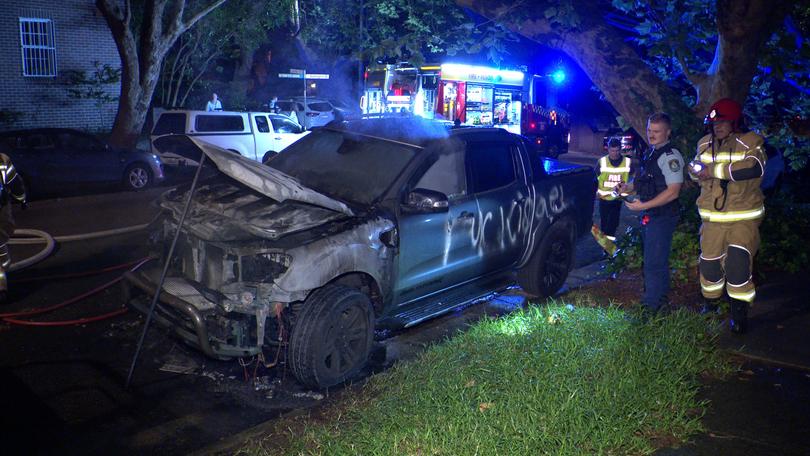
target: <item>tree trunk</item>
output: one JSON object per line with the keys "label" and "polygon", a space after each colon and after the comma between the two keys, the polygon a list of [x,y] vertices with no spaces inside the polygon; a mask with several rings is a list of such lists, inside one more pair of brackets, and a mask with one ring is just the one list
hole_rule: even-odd
{"label": "tree trunk", "polygon": [[145,0],[144,5],[143,16],[138,23],[139,30],[135,34],[130,0],[124,0],[123,5],[117,0],[96,0],[96,6],[104,17],[111,31],[122,61],[121,96],[110,139],[111,145],[119,147],[134,147],[143,127],[150,104],[158,82],[164,58],[179,36],[216,8],[223,4],[226,0],[211,0],[209,4],[184,22],[185,0],[176,0],[168,6],[166,0]]}
{"label": "tree trunk", "polygon": [[718,40],[713,61],[706,73],[706,78],[696,87],[698,94],[696,112],[700,116],[708,112],[708,107],[715,101],[721,98],[731,98],[743,104],[748,96],[749,88],[757,69],[759,51],[773,32],[775,27],[783,20],[788,11],[789,2],[777,2],[762,0],[750,0],[744,1],[718,0],[717,4]]}

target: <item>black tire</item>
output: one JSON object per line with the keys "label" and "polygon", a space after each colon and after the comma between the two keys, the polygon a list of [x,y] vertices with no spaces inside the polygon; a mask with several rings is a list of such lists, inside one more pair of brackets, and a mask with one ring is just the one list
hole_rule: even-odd
{"label": "black tire", "polygon": [[564,284],[573,261],[574,253],[574,225],[572,221],[562,220],[551,225],[526,266],[518,270],[518,282],[526,293],[536,296],[543,297],[553,296]]}
{"label": "black tire", "polygon": [[270,159],[278,155],[278,152],[273,151],[269,151],[265,153],[262,159],[262,163],[264,164],[265,163]]}
{"label": "black tire", "polygon": [[152,173],[148,166],[142,163],[136,163],[127,167],[123,176],[123,185],[128,190],[137,191],[146,189],[152,184],[153,180]]}
{"label": "black tire", "polygon": [[356,289],[341,285],[330,284],[313,292],[306,300],[300,313],[296,315],[290,338],[289,361],[293,373],[300,382],[308,387],[322,389],[343,383],[359,373],[367,363],[373,340],[373,315],[371,303],[368,297]]}

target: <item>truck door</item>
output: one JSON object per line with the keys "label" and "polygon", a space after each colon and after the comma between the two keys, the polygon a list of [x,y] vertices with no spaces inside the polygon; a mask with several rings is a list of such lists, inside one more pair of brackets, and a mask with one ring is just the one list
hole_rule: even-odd
{"label": "truck door", "polygon": [[257,114],[253,116],[254,122],[254,156],[249,158],[259,161],[267,152],[273,151],[277,152],[277,140],[266,115]]}
{"label": "truck door", "polygon": [[473,233],[472,242],[488,273],[507,268],[515,264],[522,254],[531,223],[527,216],[531,211],[527,210],[529,191],[524,174],[517,145],[509,138],[501,140],[492,140],[472,141],[467,143],[467,167],[470,178],[468,188],[476,197],[479,209],[476,220],[476,229]]}
{"label": "truck door", "polygon": [[477,277],[483,272],[483,266],[471,238],[475,228],[474,223],[478,209],[476,199],[467,189],[467,177],[465,169],[464,146],[459,143],[452,143],[437,153],[435,162],[411,185],[411,189],[419,188],[441,192],[448,196],[449,207],[447,212],[426,214],[402,214],[399,219],[399,232],[398,279],[395,286],[396,300],[402,304]]}
{"label": "truck door", "polygon": [[280,116],[271,116],[270,120],[271,120],[274,131],[273,138],[275,142],[276,149],[272,149],[276,152],[280,152],[294,142],[301,138],[304,134],[303,128],[291,119]]}

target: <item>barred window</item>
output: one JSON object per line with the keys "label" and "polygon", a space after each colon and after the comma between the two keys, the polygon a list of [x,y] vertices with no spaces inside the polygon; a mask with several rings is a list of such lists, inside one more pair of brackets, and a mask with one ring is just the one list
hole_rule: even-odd
{"label": "barred window", "polygon": [[23,75],[31,77],[55,77],[57,73],[57,66],[55,40],[54,25],[51,19],[25,17],[19,17]]}

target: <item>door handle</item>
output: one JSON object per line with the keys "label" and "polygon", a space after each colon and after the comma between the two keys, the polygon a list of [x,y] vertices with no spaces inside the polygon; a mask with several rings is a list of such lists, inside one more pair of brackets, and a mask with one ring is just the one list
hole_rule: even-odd
{"label": "door handle", "polygon": [[281,140],[283,138],[279,137],[276,137],[273,139],[277,140]]}

